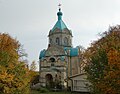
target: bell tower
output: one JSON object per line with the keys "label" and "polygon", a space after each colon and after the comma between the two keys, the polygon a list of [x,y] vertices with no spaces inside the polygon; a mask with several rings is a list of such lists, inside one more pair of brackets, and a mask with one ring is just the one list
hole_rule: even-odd
{"label": "bell tower", "polygon": [[52,29],[50,29],[48,36],[49,41],[47,49],[43,49],[40,53],[39,58],[40,78],[40,82],[41,86],[44,86],[49,87],[53,89],[53,88],[62,89],[66,88],[71,85],[68,81],[69,76],[70,77],[78,74],[81,68],[79,68],[81,63],[80,64],[79,49],[78,47],[74,48],[72,46],[72,32],[68,28],[62,19],[63,15],[59,4],[59,9],[57,13],[57,17],[58,17],[56,24],[54,25]]}
{"label": "bell tower", "polygon": [[48,36],[49,38],[49,45],[56,45],[64,47],[72,47],[72,34],[71,30],[69,30],[65,24],[62,19],[63,13],[61,11],[60,4],[59,6],[59,10],[57,14],[58,18],[58,19],[55,25],[54,26],[50,31]]}

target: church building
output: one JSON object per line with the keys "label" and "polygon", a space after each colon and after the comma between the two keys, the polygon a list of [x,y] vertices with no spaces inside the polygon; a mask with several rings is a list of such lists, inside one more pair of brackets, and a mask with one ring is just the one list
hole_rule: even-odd
{"label": "church building", "polygon": [[48,37],[49,39],[48,48],[40,51],[39,59],[40,73],[40,85],[45,87],[52,88],[57,88],[62,89],[67,88],[71,88],[72,83],[70,82],[72,81],[68,81],[68,78],[72,78],[72,76],[80,74],[81,72],[80,53],[79,55],[80,51],[79,47],[77,47],[73,48],[72,41],[73,36],[72,33],[73,33],[66,25],[62,19],[63,13],[61,12],[61,8],[59,8],[59,10],[57,14],[58,18],[57,22],[56,23],[53,28],[49,31]]}

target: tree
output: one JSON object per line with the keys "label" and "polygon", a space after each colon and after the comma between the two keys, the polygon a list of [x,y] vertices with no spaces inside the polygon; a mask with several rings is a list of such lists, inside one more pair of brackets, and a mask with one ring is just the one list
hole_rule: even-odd
{"label": "tree", "polygon": [[32,85],[37,84],[39,81],[39,74],[36,70],[36,65],[35,61],[33,61],[30,66],[30,72],[31,82],[30,80],[31,84]]}
{"label": "tree", "polygon": [[30,66],[30,70],[33,71],[37,70],[36,69],[36,65],[35,61],[33,61]]}
{"label": "tree", "polygon": [[0,32],[0,94],[28,94],[29,92],[29,81],[30,83],[29,71],[25,64],[20,58],[24,56],[25,55],[23,51],[22,53],[21,44],[15,39],[14,39],[8,34],[3,33],[2,35]]}
{"label": "tree", "polygon": [[102,34],[100,39],[91,44],[91,47],[89,47],[84,55],[86,58],[88,64],[87,65],[85,69],[88,75],[88,79],[91,83],[92,85],[90,86],[93,93],[100,94],[119,94],[120,92],[120,26],[118,25],[109,28],[108,32],[105,32]]}

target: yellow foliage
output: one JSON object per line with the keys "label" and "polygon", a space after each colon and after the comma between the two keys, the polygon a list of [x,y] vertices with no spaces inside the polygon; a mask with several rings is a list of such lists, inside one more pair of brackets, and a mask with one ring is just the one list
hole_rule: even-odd
{"label": "yellow foliage", "polygon": [[12,38],[7,34],[0,34],[0,94],[2,93],[7,94],[29,94],[30,77],[29,73],[30,74],[29,70],[25,67],[25,63],[20,61],[19,57],[23,56],[24,52],[22,55],[22,49],[20,49],[20,45],[21,46],[19,42]]}

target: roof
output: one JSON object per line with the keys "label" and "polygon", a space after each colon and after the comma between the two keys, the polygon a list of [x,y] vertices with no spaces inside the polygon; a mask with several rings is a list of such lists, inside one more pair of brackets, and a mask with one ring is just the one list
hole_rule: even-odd
{"label": "roof", "polygon": [[[74,56],[78,56],[79,52],[78,47],[74,48],[66,47],[64,49],[67,53],[65,54],[73,57]],[[69,51],[69,52],[68,53],[68,51]]]}
{"label": "roof", "polygon": [[41,51],[39,57],[39,59],[43,59],[41,58],[45,57],[46,50],[45,49]]}
{"label": "roof", "polygon": [[64,61],[65,57],[63,56],[71,56],[72,57],[80,55],[79,54],[79,52],[78,47],[74,48],[69,47],[65,47],[62,49],[63,48],[60,49],[59,47],[53,46],[51,47],[49,47],[46,51],[45,49],[40,52],[40,54],[39,59],[43,59],[45,56],[49,56],[56,55],[61,56],[61,60]]}
{"label": "roof", "polygon": [[78,56],[78,48],[71,48],[70,51],[70,56]]}
{"label": "roof", "polygon": [[57,12],[58,20],[54,26],[51,31],[53,31],[57,28],[61,30],[61,31],[65,29],[66,27],[67,29],[67,27],[63,21],[62,19],[62,15],[63,15],[61,11],[61,10],[60,8],[58,14]]}
{"label": "roof", "polygon": [[86,75],[85,71],[84,73],[80,73],[69,77],[70,78],[78,77],[79,76]]}
{"label": "roof", "polygon": [[67,27],[63,21],[61,20],[63,19],[59,20],[58,20],[52,30],[53,31],[57,28],[61,30],[64,30],[66,27],[67,29]]}

